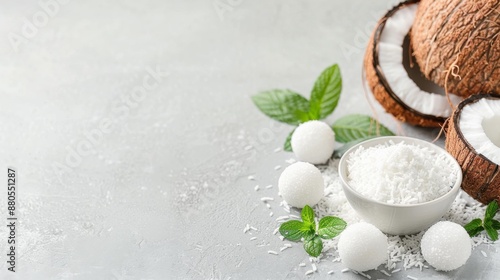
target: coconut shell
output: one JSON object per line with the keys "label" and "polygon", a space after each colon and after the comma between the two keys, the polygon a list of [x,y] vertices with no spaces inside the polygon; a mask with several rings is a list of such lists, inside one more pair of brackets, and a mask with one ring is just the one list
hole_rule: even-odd
{"label": "coconut shell", "polygon": [[399,4],[391,10],[381,19],[379,21],[369,41],[365,55],[364,62],[364,66],[366,75],[366,79],[371,90],[376,100],[384,107],[386,111],[394,116],[400,121],[424,127],[439,127],[444,123],[445,118],[421,113],[408,106],[393,92],[384,75],[378,61],[379,53],[378,44],[387,19],[389,18],[400,9],[404,8],[408,5],[418,3],[420,0],[411,0]]}
{"label": "coconut shell", "polygon": [[448,92],[461,96],[466,97],[479,92],[493,92],[500,93],[500,68],[498,62],[500,58],[500,0],[422,0],[418,7],[416,17],[410,33],[412,46],[416,60],[426,78],[444,87],[447,71],[452,69],[452,65],[456,65],[452,72],[459,76],[448,75],[447,88]]}
{"label": "coconut shell", "polygon": [[459,127],[460,119],[463,108],[484,98],[493,99],[500,99],[500,95],[496,94],[476,94],[462,101],[455,110],[450,120],[446,135],[445,148],[457,161],[461,167],[463,174],[462,189],[472,197],[477,200],[485,204],[495,200],[500,203],[500,170],[499,166],[492,162],[482,155],[477,153],[464,136]]}

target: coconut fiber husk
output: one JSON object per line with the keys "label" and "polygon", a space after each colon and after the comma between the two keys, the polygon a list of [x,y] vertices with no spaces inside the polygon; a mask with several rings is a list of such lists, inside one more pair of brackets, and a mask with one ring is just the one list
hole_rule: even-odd
{"label": "coconut fiber husk", "polygon": [[422,0],[419,5],[414,23],[410,32],[412,48],[417,62],[426,78],[443,87],[447,86],[447,91],[460,96],[466,97],[479,92],[493,92],[500,93],[500,32],[500,0]]}

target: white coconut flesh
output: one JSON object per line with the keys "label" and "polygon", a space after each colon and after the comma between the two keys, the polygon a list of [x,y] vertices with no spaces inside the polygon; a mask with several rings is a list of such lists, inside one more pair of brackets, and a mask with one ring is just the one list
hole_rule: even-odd
{"label": "white coconut flesh", "polygon": [[500,166],[500,99],[489,99],[483,98],[476,102],[466,106],[462,110],[459,121],[459,126],[463,136],[476,152],[476,153],[481,154],[495,164]]}
{"label": "white coconut flesh", "polygon": [[[446,118],[451,115],[452,109],[445,95],[423,91],[409,76],[403,65],[403,43],[414,21],[418,4],[410,4],[399,10],[389,17],[382,32],[378,46],[379,64],[389,85],[396,96],[409,107],[423,114],[432,115]],[[457,104],[463,99],[453,94],[448,94],[453,104]]]}

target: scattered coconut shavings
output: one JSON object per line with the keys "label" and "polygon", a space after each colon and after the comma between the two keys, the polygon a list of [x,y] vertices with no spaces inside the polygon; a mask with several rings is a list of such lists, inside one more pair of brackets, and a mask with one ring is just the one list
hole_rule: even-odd
{"label": "scattered coconut shavings", "polygon": [[309,270],[305,272],[305,275],[310,275],[314,273],[314,271],[313,270]]}
{"label": "scattered coconut shavings", "polygon": [[279,254],[275,251],[270,250],[266,252],[269,254],[276,255],[277,255]]}
{"label": "scattered coconut shavings", "polygon": [[265,202],[270,201],[274,201],[274,198],[270,197],[263,197],[262,196],[261,201]]}
{"label": "scattered coconut shavings", "polygon": [[331,270],[326,273],[329,275],[330,275],[334,273],[334,272],[335,271]]}
{"label": "scattered coconut shavings", "polygon": [[481,254],[486,258],[488,257],[485,251],[481,250]]}
{"label": "scattered coconut shavings", "polygon": [[251,175],[247,177],[249,181],[250,180],[255,180],[255,177]]}
{"label": "scattered coconut shavings", "polygon": [[371,276],[364,273],[360,271],[352,271],[355,272],[357,274],[361,275],[366,278],[369,279],[371,279]]}
{"label": "scattered coconut shavings", "polygon": [[273,187],[273,185],[269,185],[264,188],[269,189]]}
{"label": "scattered coconut shavings", "polygon": [[274,213],[272,212],[270,212],[269,215],[271,217],[273,217]]}
{"label": "scattered coconut shavings", "polygon": [[281,151],[282,150],[281,147],[278,147],[272,151],[275,153],[277,153]]}
{"label": "scattered coconut shavings", "polygon": [[288,220],[289,218],[289,216],[278,216],[280,217],[276,218],[276,221]]}
{"label": "scattered coconut shavings", "polygon": [[254,237],[250,238],[250,241],[256,240],[257,238],[258,237]]}
{"label": "scattered coconut shavings", "polygon": [[278,166],[274,166],[276,167],[274,168],[276,171],[281,169],[281,165],[276,165]]}
{"label": "scattered coconut shavings", "polygon": [[315,273],[317,271],[317,267],[314,263],[310,266],[312,266],[312,269]]}
{"label": "scattered coconut shavings", "polygon": [[292,158],[289,159],[285,161],[285,162],[289,164],[292,164],[296,162],[296,160]]}
{"label": "scattered coconut shavings", "polygon": [[243,149],[247,151],[252,149],[254,147],[250,145],[247,146]]}
{"label": "scattered coconut shavings", "polygon": [[408,275],[407,274],[407,278],[410,279],[414,280],[418,280],[418,278]]}
{"label": "scattered coconut shavings", "polygon": [[243,233],[245,233],[249,231],[250,230],[250,226],[248,223],[243,230]]}
{"label": "scattered coconut shavings", "polygon": [[343,273],[345,273],[351,271],[347,268],[344,269],[340,271]]}
{"label": "scattered coconut shavings", "polygon": [[255,191],[258,191],[260,188],[259,184],[258,186],[257,184],[254,188]]}
{"label": "scattered coconut shavings", "polygon": [[384,270],[380,270],[381,273],[385,274],[385,275],[390,277],[392,275],[390,274],[386,271]]}
{"label": "scattered coconut shavings", "polygon": [[[345,220],[349,225],[361,221],[359,217],[349,204],[343,192],[338,173],[338,160],[333,160],[327,165],[320,167],[325,184],[325,194],[329,194],[313,207],[318,219],[325,216],[338,216]],[[424,233],[422,232],[417,234],[404,236],[396,236],[388,235],[388,242],[389,244],[387,261],[384,268],[379,270],[384,275],[391,277],[391,273],[396,273],[404,269],[416,268],[421,270],[430,268],[426,265],[420,250],[420,241]],[[465,193],[461,193],[452,205],[450,210],[446,213],[442,219],[464,225],[474,218],[480,218],[484,216],[485,207],[472,199]],[[317,258],[309,258],[310,263],[320,263],[324,261],[340,262],[340,258],[337,251],[338,237],[331,240],[323,240],[323,253]],[[473,249],[482,244],[494,244],[483,232],[477,236],[472,238]],[[278,224],[290,219],[295,219],[300,220],[300,216],[293,214],[280,216],[275,219]],[[283,200],[279,202],[279,208],[273,212],[277,213],[282,210],[287,213],[291,212],[289,205]],[[279,226],[273,230],[273,235],[278,235],[281,241],[287,241],[279,233]],[[352,271],[346,268],[341,271],[343,273],[351,271],[353,273],[363,276],[367,278],[372,276],[366,274],[364,275],[356,271]],[[281,252],[286,251],[289,243],[284,243],[280,250]],[[275,251],[269,251],[269,254],[279,254]],[[298,267],[305,267],[305,263],[300,263]],[[245,232],[252,229],[248,224],[248,228]],[[312,271],[309,275],[317,271]],[[297,211],[294,207],[293,212]]]}

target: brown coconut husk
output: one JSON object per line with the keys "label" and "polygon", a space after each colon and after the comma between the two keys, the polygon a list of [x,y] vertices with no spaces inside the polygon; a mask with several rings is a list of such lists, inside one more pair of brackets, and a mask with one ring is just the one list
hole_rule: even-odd
{"label": "brown coconut husk", "polygon": [[369,41],[364,60],[364,64],[367,82],[375,98],[385,109],[389,113],[395,116],[399,120],[403,122],[407,122],[414,125],[425,127],[438,127],[442,125],[446,119],[445,118],[421,113],[408,106],[393,92],[384,75],[378,61],[379,53],[378,44],[387,20],[389,18],[400,9],[404,8],[408,5],[418,3],[420,0],[411,0],[401,3],[384,15],[379,21]]}
{"label": "brown coconut husk", "polygon": [[445,148],[457,161],[461,167],[463,174],[462,189],[472,197],[477,200],[485,204],[495,200],[500,203],[500,170],[499,166],[492,162],[487,158],[482,155],[477,153],[464,136],[459,126],[460,119],[463,108],[484,98],[491,99],[500,99],[500,94],[476,94],[462,101],[455,110],[449,122],[446,135]]}
{"label": "brown coconut husk", "polygon": [[[449,92],[465,97],[480,92],[495,92],[500,93],[500,68],[498,62],[500,58],[500,0],[421,0],[417,11],[416,18],[410,33],[412,46],[416,60],[426,78],[443,87],[446,85]],[[446,82],[446,75],[452,69],[454,73]]]}

